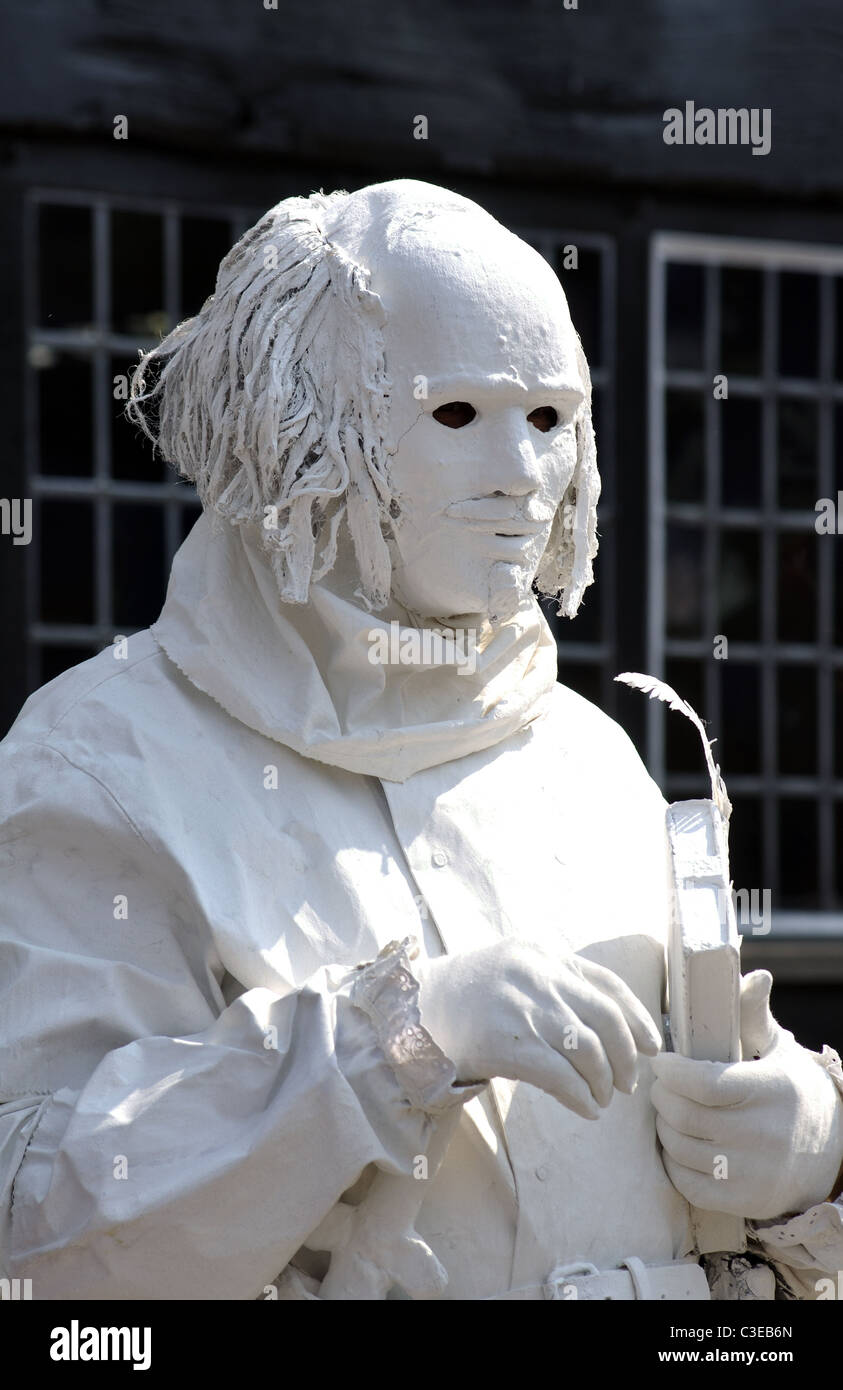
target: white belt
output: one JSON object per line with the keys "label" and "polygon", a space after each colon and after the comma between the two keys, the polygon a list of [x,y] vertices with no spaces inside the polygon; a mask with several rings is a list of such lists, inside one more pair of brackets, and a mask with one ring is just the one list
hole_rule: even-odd
{"label": "white belt", "polygon": [[594,1265],[584,1262],[557,1266],[543,1283],[520,1288],[484,1301],[527,1300],[535,1297],[536,1292],[541,1291],[545,1299],[572,1301],[638,1300],[659,1301],[710,1301],[710,1292],[704,1271],[695,1261],[680,1261],[665,1265],[648,1266],[636,1257],[627,1257],[617,1269],[600,1272]]}

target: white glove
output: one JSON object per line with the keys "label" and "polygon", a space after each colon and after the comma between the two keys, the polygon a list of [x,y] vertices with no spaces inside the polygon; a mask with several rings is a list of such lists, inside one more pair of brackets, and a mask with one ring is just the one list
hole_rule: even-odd
{"label": "white glove", "polygon": [[661,1054],[651,1063],[657,1079],[651,1092],[666,1170],[675,1187],[696,1207],[762,1220],[801,1212],[829,1198],[843,1161],[843,1102],[830,1075],[811,1052],[796,1043],[792,1033],[780,1028],[769,1011],[772,978],[768,971],[754,971],[741,981],[741,1035],[743,1056],[751,1060],[729,1064],[695,1061],[673,1054]]}
{"label": "white glove", "polygon": [[615,973],[578,955],[551,955],[538,946],[504,940],[458,956],[445,956],[413,963],[421,987],[419,1000],[422,1023],[455,1065],[460,1083],[502,1077],[524,1081],[548,1092],[580,1116],[594,1120],[613,1097],[614,1087],[630,1094],[636,1085],[639,1051],[653,1057],[662,1045],[660,1034],[647,1010]]}

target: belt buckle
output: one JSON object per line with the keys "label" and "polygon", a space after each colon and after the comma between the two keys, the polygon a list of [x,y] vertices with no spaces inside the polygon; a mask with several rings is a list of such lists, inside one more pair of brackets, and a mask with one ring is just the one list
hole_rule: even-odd
{"label": "belt buckle", "polygon": [[[570,1300],[570,1295],[560,1291],[560,1287],[566,1279],[578,1274],[595,1275],[599,1274],[599,1270],[591,1263],[583,1261],[579,1261],[569,1264],[555,1266],[542,1286],[545,1299],[552,1301]],[[569,1285],[574,1291],[574,1298],[578,1295],[574,1285]]]}
{"label": "belt buckle", "polygon": [[[556,1265],[542,1286],[545,1299],[552,1301],[569,1301],[578,1297],[578,1291],[575,1285],[565,1285],[563,1281],[578,1275],[599,1276],[601,1272],[590,1262],[578,1261],[565,1265]],[[622,1259],[616,1271],[606,1271],[610,1273],[621,1273],[625,1268],[628,1272],[633,1286],[635,1300],[650,1301],[654,1299],[653,1289],[647,1269],[642,1260],[634,1255]],[[566,1288],[571,1289],[572,1293],[564,1292]]]}

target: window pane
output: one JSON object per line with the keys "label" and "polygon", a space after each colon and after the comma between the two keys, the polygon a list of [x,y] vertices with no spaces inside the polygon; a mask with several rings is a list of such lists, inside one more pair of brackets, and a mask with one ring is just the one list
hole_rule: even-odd
{"label": "window pane", "polygon": [[720,564],[718,576],[718,629],[731,641],[757,641],[760,637],[760,557],[758,532],[748,530],[734,530],[730,528],[722,530],[720,538]]}
{"label": "window pane", "polygon": [[116,332],[147,337],[157,337],[167,331],[168,323],[164,302],[164,286],[162,220],[157,214],[113,211],[111,215],[111,269],[112,325]]}
{"label": "window pane", "polygon": [[92,503],[85,501],[45,500],[40,508],[40,571],[41,593],[40,617],[43,622],[88,624],[94,622],[94,516]]}
{"label": "window pane", "polygon": [[818,412],[815,402],[795,399],[780,399],[777,406],[778,422],[778,506],[788,509],[814,509],[817,498],[817,442]]}
{"label": "window pane", "polygon": [[232,246],[233,240],[228,220],[193,217],[184,217],[181,221],[181,316],[186,317],[198,313],[204,302],[214,291],[217,272],[220,262]]}
{"label": "window pane", "polygon": [[684,391],[667,391],[666,396],[666,411],[665,428],[667,495],[669,502],[702,502],[704,493],[704,426],[703,401],[699,393]]}
{"label": "window pane", "polygon": [[190,507],[186,506],[181,509],[181,522],[180,531],[182,540],[186,539],[201,514],[201,507]]}
{"label": "window pane", "polygon": [[723,267],[721,271],[721,332],[720,369],[727,374],[731,373],[758,376],[762,370],[762,276],[759,271],[733,267]]}
{"label": "window pane", "polygon": [[[605,589],[601,582],[597,559],[595,563],[596,582],[586,589],[576,617],[573,621],[564,617],[552,620],[551,625],[561,638],[563,644],[566,639],[577,642],[600,642],[602,634],[602,617]],[[601,551],[606,541],[605,533],[601,533]],[[555,614],[555,606],[551,605],[551,614]]]}
{"label": "window pane", "polygon": [[93,231],[92,214],[90,208],[45,204],[38,208],[38,321],[44,328],[90,329],[94,324],[92,235]]}
{"label": "window pane", "polygon": [[809,666],[789,665],[778,668],[777,679],[778,744],[778,771],[786,775],[811,775],[817,772],[816,744],[817,740],[816,710],[817,692],[816,670]]}
{"label": "window pane", "polygon": [[63,645],[44,645],[40,651],[40,684],[46,684],[66,670],[89,659],[97,654],[97,649],[92,647]]}
{"label": "window pane", "polygon": [[169,473],[162,457],[154,455],[151,441],[144,434],[139,427],[125,416],[127,381],[136,364],[114,356],[110,362],[110,379],[111,389],[108,405],[110,417],[111,473],[113,479],[124,481],[140,480],[158,483]]}
{"label": "window pane", "polygon": [[779,371],[782,376],[808,378],[816,378],[819,368],[819,285],[818,276],[799,272],[784,272],[779,275],[780,304],[779,309]]}
{"label": "window pane", "polygon": [[607,411],[606,394],[603,387],[593,387],[592,400],[592,423],[595,435],[598,469],[601,481],[600,506],[604,507],[613,505],[615,501],[615,462],[609,447],[610,440],[603,433],[603,424]]}
{"label": "window pane", "polygon": [[[735,796],[733,812],[729,824],[729,855],[732,878],[736,888],[763,887],[764,869],[762,847],[762,826],[761,803],[759,798],[741,794]],[[726,778],[728,784],[728,769],[726,769]]]}
{"label": "window pane", "polygon": [[[838,490],[843,491],[843,406],[837,405],[834,410],[833,437],[834,461],[834,500],[837,501],[836,494]],[[839,523],[843,525],[843,518],[838,518]]]}
{"label": "window pane", "polygon": [[725,507],[759,507],[761,500],[761,401],[752,397],[731,397],[720,403],[721,439],[721,498]]}
{"label": "window pane", "polygon": [[559,678],[562,683],[595,704],[602,706],[602,667],[596,664],[565,661],[564,648],[560,651]]}
{"label": "window pane", "polygon": [[703,576],[702,563],[702,533],[698,528],[670,525],[667,529],[667,574],[666,589],[667,633],[669,637],[701,637]]}
{"label": "window pane", "polygon": [[[670,711],[665,713],[665,754],[667,771],[671,773],[701,773],[704,765],[704,756],[698,732],[688,719],[677,713]],[[701,662],[677,658],[665,661],[665,678],[668,684],[704,718],[703,668]]]}
{"label": "window pane", "polygon": [[777,633],[779,641],[800,642],[812,642],[816,640],[817,593],[816,570],[816,544],[821,539],[812,531],[810,535],[798,533],[785,533],[778,538],[778,612]]}
{"label": "window pane", "polygon": [[[832,673],[834,710],[834,777],[843,779],[843,669],[838,668]],[[824,768],[830,762],[829,750],[822,748],[820,753]]]}
{"label": "window pane", "polygon": [[602,340],[601,309],[601,251],[579,247],[577,268],[565,269],[563,263],[563,252],[561,246],[557,252],[555,268],[565,292],[574,326],[581,338],[586,357],[593,368],[604,364],[605,347]]}
{"label": "window pane", "polygon": [[817,804],[806,798],[782,799],[779,805],[779,834],[778,861],[780,876],[780,902],[782,907],[817,908]]}
{"label": "window pane", "polygon": [[115,628],[143,628],[155,620],[162,606],[166,587],[163,507],[154,505],[121,504],[113,506],[113,582],[112,603]]}
{"label": "window pane", "polygon": [[757,664],[740,663],[728,658],[720,663],[722,686],[722,732],[719,745],[721,751],[715,755],[717,761],[721,761],[727,782],[729,775],[758,773],[761,769],[760,728],[760,674]]}
{"label": "window pane", "polygon": [[29,360],[36,365],[36,390],[40,445],[38,466],[41,473],[56,476],[91,477],[94,472],[93,403],[93,385],[92,364],[87,358],[41,346],[30,349]]}
{"label": "window pane", "polygon": [[836,277],[835,282],[835,376],[838,381],[843,381],[843,277]]}
{"label": "window pane", "polygon": [[673,262],[667,266],[666,289],[666,363],[668,368],[680,369],[701,368],[703,364],[703,325],[704,279],[702,266]]}

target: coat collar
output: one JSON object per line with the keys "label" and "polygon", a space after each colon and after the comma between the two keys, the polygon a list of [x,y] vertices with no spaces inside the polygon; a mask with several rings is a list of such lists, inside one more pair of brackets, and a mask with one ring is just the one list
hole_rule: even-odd
{"label": "coat collar", "polygon": [[[203,514],[175,557],[165,604],[151,631],[162,649],[191,682],[247,726],[309,758],[350,771],[401,783],[418,771],[497,744],[548,711],[556,676],[556,644],[536,601],[530,596],[515,617],[488,632],[476,653],[476,670],[434,659],[407,664],[393,659],[402,650],[425,656],[424,630],[396,626],[369,612],[324,580],[314,583],[308,605],[282,603],[256,528],[223,525],[217,530]],[[372,661],[375,644],[392,659]]]}

